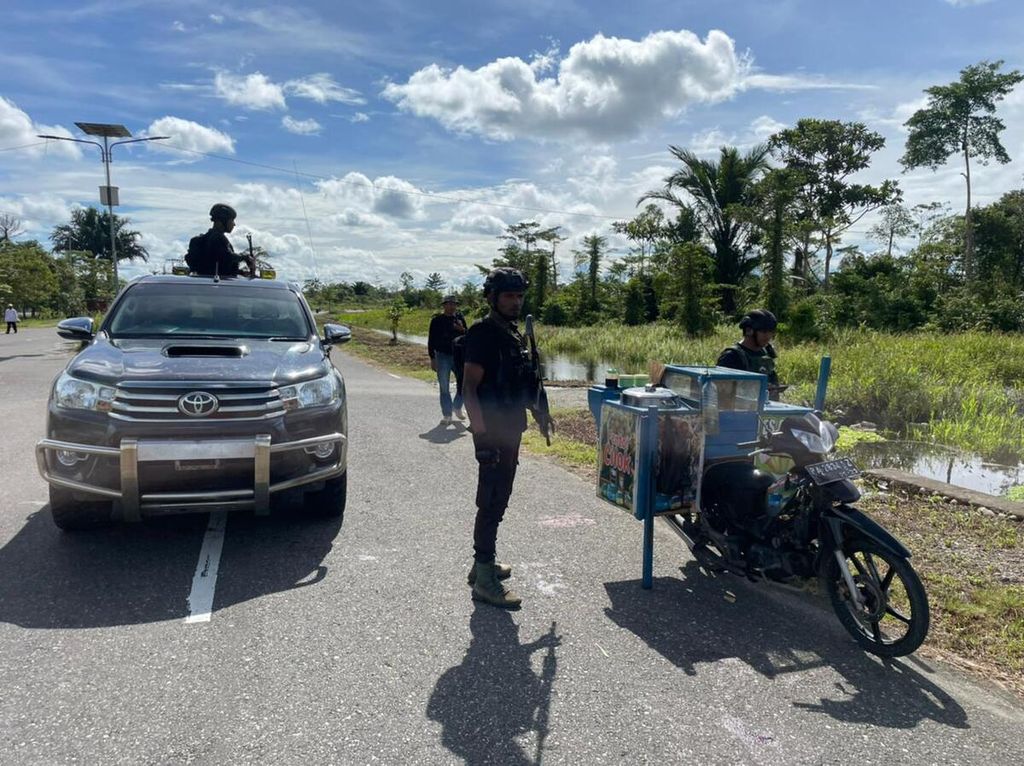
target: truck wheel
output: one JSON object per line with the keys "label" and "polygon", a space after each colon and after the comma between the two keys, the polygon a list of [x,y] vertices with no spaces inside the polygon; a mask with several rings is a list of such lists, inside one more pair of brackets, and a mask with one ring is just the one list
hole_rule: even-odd
{"label": "truck wheel", "polygon": [[321,517],[332,517],[343,518],[347,496],[347,472],[339,476],[325,481],[325,485],[322,490],[306,493],[304,499],[305,510],[311,515]]}
{"label": "truck wheel", "polygon": [[60,487],[51,486],[49,488],[49,502],[52,520],[57,527],[65,531],[78,531],[98,528],[109,525],[111,521],[112,504],[108,501],[79,501],[75,499],[71,491]]}

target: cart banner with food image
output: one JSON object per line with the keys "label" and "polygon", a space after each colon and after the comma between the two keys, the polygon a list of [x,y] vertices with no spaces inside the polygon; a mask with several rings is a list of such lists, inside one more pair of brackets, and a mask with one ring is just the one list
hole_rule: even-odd
{"label": "cart banner with food image", "polygon": [[642,509],[637,502],[639,455],[638,441],[641,421],[646,417],[642,412],[607,403],[602,414],[598,450],[598,496],[608,502],[627,511],[640,518]]}

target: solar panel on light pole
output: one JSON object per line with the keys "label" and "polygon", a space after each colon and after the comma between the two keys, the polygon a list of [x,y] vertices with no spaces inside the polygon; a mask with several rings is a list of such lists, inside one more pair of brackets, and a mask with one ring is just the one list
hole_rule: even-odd
{"label": "solar panel on light pole", "polygon": [[[119,272],[117,260],[113,207],[119,204],[118,189],[111,186],[110,171],[111,151],[114,146],[124,144],[168,139],[168,136],[155,136],[139,138],[131,138],[131,133],[124,125],[102,123],[76,122],[75,124],[84,134],[103,138],[103,142],[72,138],[67,136],[39,135],[40,138],[69,141],[96,145],[101,149],[106,175],[106,186],[100,188],[100,202],[108,207],[111,256],[114,278],[115,295],[119,284]],[[124,138],[128,139],[110,143],[110,138]]]}

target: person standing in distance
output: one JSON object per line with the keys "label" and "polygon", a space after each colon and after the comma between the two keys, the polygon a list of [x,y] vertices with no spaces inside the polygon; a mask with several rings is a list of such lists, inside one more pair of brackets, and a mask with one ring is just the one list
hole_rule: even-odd
{"label": "person standing in distance", "polygon": [[717,365],[728,368],[760,373],[768,376],[769,394],[774,400],[782,390],[775,366],[777,355],[772,343],[777,327],[777,319],[773,313],[765,309],[755,309],[746,314],[740,321],[739,326],[743,333],[741,341],[726,349],[718,356]]}
{"label": "person standing in distance", "polygon": [[6,334],[10,334],[12,330],[16,334],[18,333],[17,324],[19,319],[17,310],[9,303],[5,310]]}
{"label": "person standing in distance", "polygon": [[474,563],[468,577],[473,599],[503,608],[516,609],[522,604],[520,598],[502,582],[511,575],[511,566],[495,562],[497,533],[511,496],[522,435],[527,425],[526,410],[530,403],[533,375],[525,340],[515,325],[522,309],[527,282],[522,273],[512,268],[503,267],[492,270],[484,282],[484,296],[490,307],[489,315],[468,329],[464,345],[464,395],[478,463],[477,511],[474,528]]}
{"label": "person standing in distance", "polygon": [[462,394],[457,385],[454,403],[450,391],[450,378],[455,369],[454,348],[453,344],[456,338],[466,333],[465,319],[457,311],[457,296],[449,294],[442,298],[442,313],[435,315],[431,320],[428,333],[428,351],[431,361],[431,367],[437,374],[442,415],[441,425],[446,426],[452,423],[453,407],[455,417],[461,420],[465,419]]}
{"label": "person standing in distance", "polygon": [[253,274],[253,267],[248,258],[236,254],[228,237],[235,227],[237,213],[232,207],[224,203],[216,203],[210,210],[211,227],[205,234],[194,237],[190,241],[186,262],[192,272],[198,275],[204,276],[239,277],[239,265],[246,264],[249,268],[249,273]]}

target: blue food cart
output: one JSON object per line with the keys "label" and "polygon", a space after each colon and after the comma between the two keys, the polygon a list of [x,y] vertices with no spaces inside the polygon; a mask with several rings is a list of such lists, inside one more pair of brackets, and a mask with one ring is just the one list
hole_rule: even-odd
{"label": "blue food cart", "polygon": [[708,465],[728,460],[750,460],[749,449],[738,445],[755,441],[765,428],[775,430],[784,418],[822,409],[830,366],[828,356],[822,362],[814,408],[769,400],[766,375],[720,367],[667,365],[656,383],[621,389],[614,378],[588,389],[588,403],[596,423],[598,435],[598,466],[597,495],[607,502],[629,512],[644,524],[642,575],[643,588],[652,588],[654,517],[700,510],[700,480]]}

